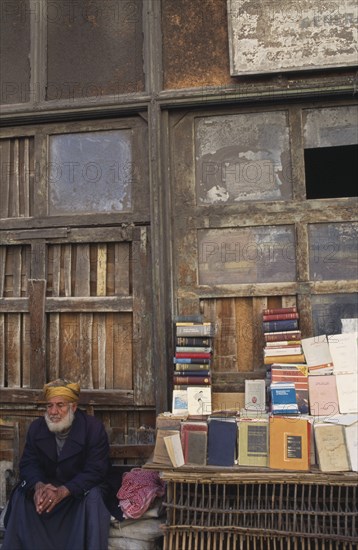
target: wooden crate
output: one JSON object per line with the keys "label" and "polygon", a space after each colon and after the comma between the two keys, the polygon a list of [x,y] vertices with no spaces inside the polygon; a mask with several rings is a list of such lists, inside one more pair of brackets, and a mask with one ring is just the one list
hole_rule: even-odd
{"label": "wooden crate", "polygon": [[211,474],[164,472],[163,477],[167,483],[167,493],[165,505],[167,510],[167,523],[164,527],[164,550],[288,550],[358,549],[358,486],[356,474],[329,475],[292,473],[248,474]]}

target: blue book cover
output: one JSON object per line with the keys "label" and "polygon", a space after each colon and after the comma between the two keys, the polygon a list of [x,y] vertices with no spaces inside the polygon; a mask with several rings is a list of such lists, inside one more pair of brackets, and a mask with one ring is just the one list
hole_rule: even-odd
{"label": "blue book cover", "polygon": [[277,383],[271,384],[270,388],[271,394],[271,406],[273,414],[298,414],[299,410],[296,397],[296,391],[294,383],[288,383]]}
{"label": "blue book cover", "polygon": [[263,322],[263,328],[264,332],[276,332],[296,330],[298,329],[298,320],[294,319],[290,319],[286,320],[268,321]]}
{"label": "blue book cover", "polygon": [[237,455],[236,447],[237,437],[237,424],[235,419],[224,419],[220,420],[214,419],[210,419],[208,426],[208,450],[207,465],[225,466],[233,466]]}

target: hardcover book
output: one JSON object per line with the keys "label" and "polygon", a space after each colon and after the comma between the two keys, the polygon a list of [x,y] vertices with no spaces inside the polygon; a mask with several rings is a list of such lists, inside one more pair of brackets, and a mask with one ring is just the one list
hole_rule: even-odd
{"label": "hardcover book", "polygon": [[210,347],[212,342],[211,338],[197,337],[177,337],[176,340],[176,346],[183,347],[181,346],[192,347]]}
{"label": "hardcover book", "polygon": [[281,313],[277,314],[264,314],[263,317],[263,321],[272,321],[279,320],[294,319],[298,319],[299,317],[298,313]]}
{"label": "hardcover book", "polygon": [[236,460],[237,428],[236,418],[227,418],[221,419],[211,418],[208,425],[208,448],[207,465],[225,466],[233,466]]}
{"label": "hardcover book", "polygon": [[178,434],[180,437],[180,430],[161,429],[157,429],[156,435],[156,439],[153,456],[153,462],[163,465],[170,466],[173,464],[168,453],[167,448],[164,441],[164,437],[173,435]]}
{"label": "hardcover book", "polygon": [[271,383],[270,387],[271,397],[271,409],[273,414],[276,415],[298,414],[299,411],[296,397],[296,393],[295,384],[292,382],[277,382],[275,383]]}
{"label": "hardcover book", "polygon": [[302,339],[301,343],[309,370],[309,374],[331,374],[333,371],[333,363],[328,344],[326,335],[316,336]]}
{"label": "hardcover book", "polygon": [[271,384],[286,382],[293,383],[295,387],[296,397],[296,401],[299,413],[303,414],[307,414],[309,410],[308,376],[308,368],[301,365],[272,365],[271,370]]}
{"label": "hardcover book", "polygon": [[252,466],[267,467],[269,458],[269,424],[268,420],[242,419],[240,418],[238,425],[238,433],[239,465]]}
{"label": "hardcover book", "polygon": [[176,323],[176,336],[179,337],[193,336],[194,337],[214,337],[214,326],[210,323],[201,323],[203,324],[195,323]]}
{"label": "hardcover book", "polygon": [[261,379],[250,380],[246,379],[245,382],[245,408],[249,410],[262,411],[266,411],[266,385],[265,380]]}
{"label": "hardcover book", "polygon": [[267,308],[263,309],[263,315],[281,314],[290,313],[297,313],[297,307],[295,306],[290,306],[292,307],[272,308]]}
{"label": "hardcover book", "polygon": [[273,356],[300,355],[304,352],[302,352],[302,348],[300,345],[294,346],[290,345],[286,345],[284,346],[275,346],[277,347],[269,346],[264,348],[264,355],[267,356]]}
{"label": "hardcover book", "polygon": [[279,362],[284,363],[294,363],[292,362],[301,363],[305,363],[305,358],[304,354],[294,354],[290,355],[271,355],[273,356],[268,355],[264,357],[264,364],[266,365],[275,363]]}
{"label": "hardcover book", "polygon": [[175,358],[178,359],[185,359],[183,358],[192,359],[210,359],[211,357],[211,353],[209,352],[176,352],[175,354]]}
{"label": "hardcover book", "polygon": [[208,427],[207,422],[195,421],[187,421],[182,423],[181,430],[181,439],[184,456],[185,464],[202,465],[206,465],[207,447],[207,439]]}
{"label": "hardcover book", "polygon": [[348,471],[350,470],[350,466],[345,439],[345,429],[342,425],[323,423],[314,424],[314,431],[316,451],[320,470],[324,472],[333,472]]}
{"label": "hardcover book", "polygon": [[270,468],[288,470],[308,471],[310,467],[310,452],[311,424],[307,419],[299,418],[294,419],[290,418],[277,416],[271,419],[269,433],[270,440],[269,463]]}
{"label": "hardcover book", "polygon": [[211,381],[211,380],[210,376],[178,376],[174,375],[173,378],[173,384],[176,385],[210,385]]}
{"label": "hardcover book", "polygon": [[191,372],[205,371],[204,374],[205,375],[210,365],[209,364],[189,363],[176,363],[174,367],[175,370],[174,375],[176,371],[180,372],[187,371],[193,373]]}
{"label": "hardcover book", "polygon": [[173,362],[175,364],[204,364],[209,365],[210,363],[210,359],[208,358],[193,358],[195,357],[190,358],[174,357]]}
{"label": "hardcover book", "polygon": [[188,387],[187,391],[188,395],[188,409],[189,415],[207,415],[211,414],[211,407],[212,403],[211,398],[211,387],[203,386],[197,386],[193,385]]}
{"label": "hardcover book", "polygon": [[213,349],[209,346],[203,347],[205,346],[176,346],[176,350],[175,348],[176,353],[188,353],[193,354],[202,353],[211,354]]}
{"label": "hardcover book", "polygon": [[181,466],[185,463],[184,460],[183,452],[179,433],[176,434],[164,436],[164,442],[170,459],[172,464],[175,468]]}
{"label": "hardcover book", "polygon": [[336,376],[332,374],[333,375],[308,376],[310,414],[315,417],[322,416],[327,417],[336,415],[339,411],[336,381]]}
{"label": "hardcover book", "polygon": [[287,320],[267,321],[263,321],[263,328],[264,332],[273,332],[271,331],[277,332],[298,330],[298,320],[296,319],[289,319]]}
{"label": "hardcover book", "polygon": [[264,334],[264,338],[266,342],[270,342],[286,340],[301,340],[301,332],[298,330],[293,330],[289,331],[265,331]]}

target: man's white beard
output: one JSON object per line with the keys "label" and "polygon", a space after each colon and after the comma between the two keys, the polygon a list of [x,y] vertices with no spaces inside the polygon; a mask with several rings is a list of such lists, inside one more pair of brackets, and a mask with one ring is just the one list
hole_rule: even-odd
{"label": "man's white beard", "polygon": [[48,429],[52,432],[59,433],[66,431],[70,428],[74,419],[74,412],[71,406],[70,406],[67,414],[62,420],[55,422],[51,421],[48,413],[45,414],[45,420],[47,424]]}

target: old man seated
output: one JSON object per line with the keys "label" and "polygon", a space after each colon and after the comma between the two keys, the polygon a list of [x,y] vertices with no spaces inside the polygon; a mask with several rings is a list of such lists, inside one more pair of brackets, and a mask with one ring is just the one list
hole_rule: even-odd
{"label": "old man seated", "polygon": [[20,483],[12,495],[5,520],[6,530],[2,550],[106,550],[108,545],[108,536],[110,515],[104,503],[102,492],[107,474],[110,466],[108,438],[103,425],[98,419],[83,412],[77,407],[80,393],[80,384],[60,379],[44,385],[46,408],[45,416],[37,419],[30,426],[20,464]]}

